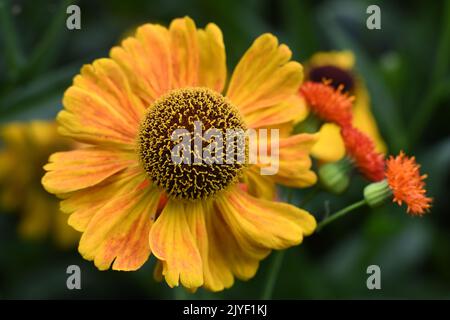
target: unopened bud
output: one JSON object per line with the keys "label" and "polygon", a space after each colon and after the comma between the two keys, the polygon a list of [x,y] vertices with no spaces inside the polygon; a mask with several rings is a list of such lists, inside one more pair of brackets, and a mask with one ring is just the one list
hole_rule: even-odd
{"label": "unopened bud", "polygon": [[386,179],[384,180],[367,185],[364,190],[364,197],[367,203],[371,207],[375,207],[380,205],[384,203],[384,202],[392,197],[392,192],[390,188]]}
{"label": "unopened bud", "polygon": [[320,167],[318,172],[320,181],[323,187],[328,191],[337,194],[344,192],[348,188],[350,181],[349,174],[350,166],[349,159],[345,158],[341,160],[336,162],[326,164]]}

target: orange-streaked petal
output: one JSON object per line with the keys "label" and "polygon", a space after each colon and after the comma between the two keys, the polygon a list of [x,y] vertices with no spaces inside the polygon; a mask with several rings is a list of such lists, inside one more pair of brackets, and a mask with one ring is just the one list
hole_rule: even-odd
{"label": "orange-streaked petal", "polygon": [[171,287],[178,286],[180,281],[183,286],[189,288],[197,288],[204,284],[203,277],[202,261],[196,241],[190,229],[187,217],[190,213],[185,211],[184,205],[181,201],[169,200],[166,206],[154,224],[150,232],[150,246],[153,253],[158,259],[163,261],[163,275],[167,283]]}
{"label": "orange-streaked petal", "polygon": [[253,44],[244,55],[238,64],[232,75],[228,89],[227,96],[241,111],[245,115],[258,109],[275,105],[285,100],[289,97],[297,92],[303,78],[303,67],[298,63],[293,61],[289,61],[292,55],[290,49],[284,44],[279,45],[277,38],[270,34],[264,34],[255,40]]}
{"label": "orange-streaked petal", "polygon": [[64,94],[63,102],[65,109],[59,113],[57,119],[60,125],[59,132],[64,135],[85,143],[104,145],[113,145],[120,148],[135,149],[135,139],[141,118],[145,110],[141,100],[133,93],[126,75],[116,62],[110,59],[97,59],[93,64],[83,66],[80,75],[75,76],[73,84]]}
{"label": "orange-streaked petal", "polygon": [[196,26],[193,20],[187,16],[183,18],[175,19],[171,22],[169,29],[171,44],[171,52],[173,72],[174,88],[177,88],[189,86],[198,86],[199,68],[199,47]]}
{"label": "orange-streaked petal", "polygon": [[106,270],[112,265],[113,270],[135,270],[142,266],[148,258],[150,253],[150,248],[148,242],[148,235],[155,216],[160,194],[155,187],[149,187],[147,179],[134,179],[118,190],[117,195],[104,205],[93,217],[90,221],[88,226],[81,238],[79,246],[79,251],[86,260],[94,260],[95,265],[101,270]]}
{"label": "orange-streaked petal", "polygon": [[[206,218],[209,239],[211,259],[216,264],[220,271],[221,278],[224,283],[231,286],[233,282],[232,275],[242,280],[247,280],[253,278],[258,269],[260,260],[265,258],[270,253],[270,249],[257,247],[258,252],[256,254],[252,251],[247,250],[249,244],[238,242],[231,229],[227,224],[217,206],[209,208]],[[225,251],[223,248],[227,248]],[[252,246],[251,249],[255,248]]]}
{"label": "orange-streaked petal", "polygon": [[304,99],[297,95],[293,95],[287,99],[273,106],[254,111],[245,116],[245,121],[249,128],[263,128],[274,127],[279,124],[291,122],[295,123],[304,120],[308,114],[308,110]]}
{"label": "orange-streaked petal", "polygon": [[215,251],[220,249],[211,242],[211,235],[207,235],[213,231],[207,228],[206,221],[206,215],[209,214],[207,207],[211,207],[209,203],[195,202],[185,204],[188,222],[191,231],[196,241],[203,264],[203,269],[204,285],[208,290],[215,291],[220,291],[231,286],[233,283],[233,277],[231,272],[224,262],[221,254]]}
{"label": "orange-streaked petal", "polygon": [[145,24],[137,29],[135,37],[130,37],[124,40],[120,46],[112,48],[109,55],[124,69],[134,91],[149,105],[157,98],[170,90],[173,86],[172,79],[172,63],[170,49],[170,36],[167,28],[154,24]]}
{"label": "orange-streaked petal", "polygon": [[198,37],[200,60],[199,61],[199,72],[198,85],[208,87],[219,92],[223,91],[227,75],[225,47],[223,41],[222,33],[218,26],[212,23],[209,23],[204,30],[200,29],[197,31]]}
{"label": "orange-streaked petal", "polygon": [[103,149],[93,148],[86,148],[71,151],[54,153],[49,159],[49,163],[43,167],[47,172],[42,179],[42,184],[48,192],[56,194],[62,194],[71,192],[96,185],[111,176],[120,171],[137,163],[138,161],[134,155],[126,153]]}
{"label": "orange-streaked petal", "polygon": [[140,179],[139,176],[145,177],[145,173],[138,167],[126,169],[122,172],[114,175],[102,182],[94,186],[71,193],[60,204],[61,211],[69,215],[68,224],[76,230],[81,232],[85,231],[92,217],[107,203],[113,198],[118,195],[118,190],[124,190],[123,186],[127,184],[134,179]]}
{"label": "orange-streaked petal", "polygon": [[320,160],[327,162],[333,162],[339,160],[345,156],[345,146],[340,132],[340,128],[337,124],[330,123],[323,124],[318,133],[318,140],[311,150],[311,155]]}
{"label": "orange-streaked petal", "polygon": [[217,203],[220,210],[223,216],[239,243],[247,242],[259,247],[271,249],[284,249],[302,242],[303,236],[311,234],[314,230],[316,226],[316,222],[313,216],[307,212],[292,205],[284,203],[255,198],[236,188],[229,192],[222,198],[218,198]]}

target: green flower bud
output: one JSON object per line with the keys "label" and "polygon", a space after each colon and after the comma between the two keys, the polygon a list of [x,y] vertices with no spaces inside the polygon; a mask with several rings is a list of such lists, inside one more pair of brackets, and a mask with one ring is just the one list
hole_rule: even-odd
{"label": "green flower bud", "polygon": [[324,188],[328,191],[335,194],[339,194],[343,192],[348,188],[350,181],[349,174],[350,168],[350,164],[349,159],[345,158],[340,161],[326,164],[320,167],[318,171],[318,175],[321,183]]}
{"label": "green flower bud", "polygon": [[364,190],[364,197],[367,203],[371,207],[375,207],[380,205],[384,203],[384,202],[392,197],[392,192],[390,188],[386,179],[379,182],[372,183],[366,186]]}

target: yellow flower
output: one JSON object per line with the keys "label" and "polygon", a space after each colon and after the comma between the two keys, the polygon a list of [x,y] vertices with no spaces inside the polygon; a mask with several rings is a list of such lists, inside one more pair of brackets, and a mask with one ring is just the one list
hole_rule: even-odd
{"label": "yellow flower", "polygon": [[[89,145],[83,149],[53,154],[45,168],[47,172],[42,181],[48,191],[66,198],[61,204],[62,210],[71,214],[69,224],[83,233],[78,249],[85,259],[93,260],[98,269],[135,270],[141,267],[152,253],[159,261],[155,272],[158,278],[164,277],[170,287],[182,285],[193,290],[201,286],[216,292],[232,286],[235,277],[246,280],[254,276],[260,261],[274,249],[283,249],[301,243],[304,236],[311,234],[317,225],[314,217],[307,212],[292,205],[274,201],[274,182],[296,187],[305,187],[316,183],[316,176],[310,169],[309,151],[316,139],[315,135],[304,134],[290,135],[295,119],[305,112],[296,94],[302,81],[302,65],[290,60],[292,51],[270,34],[261,35],[247,51],[235,69],[227,86],[226,56],[221,31],[215,24],[208,24],[205,29],[198,29],[189,17],[172,20],[169,28],[153,24],[146,24],[138,28],[134,37],[127,38],[110,52],[110,58],[100,59],[83,67],[64,96],[63,102],[65,109],[58,114],[61,134]],[[234,163],[229,165],[208,164],[176,164],[170,159],[172,146],[171,133],[175,128],[187,128],[191,133],[197,119],[207,128],[213,127],[224,131],[230,128],[280,128],[279,171],[275,176],[260,176],[260,164],[251,165]]]}
{"label": "yellow flower", "polygon": [[[333,51],[331,52],[320,52],[313,55],[305,66],[305,78],[310,81],[321,82],[325,79],[331,80],[331,84],[336,88],[340,85],[343,85],[343,90],[351,95],[355,97],[353,111],[353,126],[359,129],[370,137],[375,143],[376,151],[382,153],[386,153],[386,146],[378,130],[376,122],[370,110],[370,100],[368,92],[363,80],[356,73],[354,69],[355,65],[355,58],[352,52],[348,51]],[[321,160],[328,161],[336,161],[342,158],[345,154],[345,146],[343,142],[339,127],[335,124],[329,123],[324,123],[319,130],[320,137],[317,143],[313,148],[311,154]]]}
{"label": "yellow flower", "polygon": [[4,143],[4,148],[0,152],[0,207],[9,211],[18,211],[21,216],[18,230],[20,235],[28,239],[41,239],[51,234],[57,244],[64,248],[74,246],[80,235],[66,224],[67,217],[60,212],[58,202],[42,188],[40,181],[44,172],[42,168],[51,153],[69,148],[69,142],[58,135],[56,131],[56,122],[35,121],[27,123],[11,123],[0,127],[0,141]]}

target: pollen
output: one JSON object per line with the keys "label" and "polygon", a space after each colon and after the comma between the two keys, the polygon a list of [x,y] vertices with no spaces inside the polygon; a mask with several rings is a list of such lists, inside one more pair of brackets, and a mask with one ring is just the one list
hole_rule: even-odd
{"label": "pollen", "polygon": [[407,206],[407,212],[413,215],[422,215],[431,208],[432,199],[426,196],[425,184],[424,180],[427,178],[427,174],[421,175],[419,170],[421,166],[416,163],[415,157],[407,157],[402,151],[398,156],[389,158],[386,163],[387,167],[386,172],[386,177],[390,188],[393,194],[393,201],[400,205],[404,202]]}
{"label": "pollen", "polygon": [[[167,193],[169,198],[188,200],[206,199],[238,182],[246,165],[246,161],[239,161],[239,146],[238,139],[229,140],[227,134],[231,132],[244,132],[246,127],[238,109],[219,93],[206,88],[195,87],[174,90],[155,101],[149,108],[140,126],[138,146],[138,151],[142,164],[150,179]],[[175,150],[180,150],[184,152],[183,161],[174,161]],[[213,131],[221,135],[209,136],[204,133]],[[205,150],[210,150],[209,157],[204,159]],[[184,133],[174,136],[175,131]],[[177,149],[181,144],[187,148]]]}

